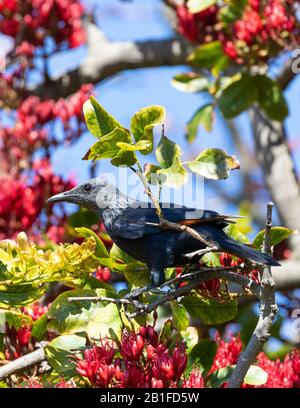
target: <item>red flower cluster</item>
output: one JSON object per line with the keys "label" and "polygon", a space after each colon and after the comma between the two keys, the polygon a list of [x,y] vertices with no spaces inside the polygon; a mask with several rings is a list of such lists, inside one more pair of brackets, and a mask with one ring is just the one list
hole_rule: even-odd
{"label": "red flower cluster", "polygon": [[[299,352],[295,350],[285,356],[284,361],[276,360],[270,360],[265,353],[261,352],[258,356],[255,364],[262,368],[268,375],[267,382],[263,385],[255,387],[258,388],[300,388],[300,356]],[[242,350],[242,343],[238,335],[237,337],[231,335],[230,339],[227,343],[218,336],[216,339],[218,346],[217,352],[210,373],[211,373],[221,368],[236,364],[239,356]],[[253,388],[253,386],[244,384],[242,388]]]}
{"label": "red flower cluster", "polygon": [[40,317],[46,313],[50,305],[46,306],[42,306],[37,302],[30,306],[21,308],[21,311],[23,314],[31,317],[31,324],[27,321],[19,328],[11,327],[7,326],[5,337],[9,340],[7,346],[5,350],[5,356],[7,360],[12,360],[18,358],[22,355],[28,353],[28,347],[30,342],[34,344],[36,340],[32,336],[32,322],[36,320]]}
{"label": "red flower cluster", "polygon": [[[14,51],[10,53],[7,59],[7,71],[0,74],[0,107],[5,115],[0,131],[0,163],[1,181],[5,186],[0,195],[0,238],[12,237],[17,231],[25,230],[33,236],[35,227],[50,225],[48,235],[53,241],[62,241],[65,229],[61,226],[66,215],[62,213],[59,217],[53,214],[51,206],[47,213],[48,219],[40,217],[46,199],[51,195],[74,186],[71,181],[65,181],[53,172],[49,163],[49,158],[54,148],[64,143],[69,143],[78,139],[84,128],[82,106],[92,92],[92,85],[84,84],[77,92],[68,98],[58,100],[30,95],[27,84],[32,73],[40,75],[42,84],[48,77],[48,55],[52,53],[81,45],[86,39],[82,23],[83,7],[79,0],[0,0],[0,32],[12,37],[16,40]],[[41,159],[34,160],[33,155]],[[59,127],[62,131],[58,132]]]}
{"label": "red flower cluster", "polygon": [[27,44],[32,44],[32,46],[43,46],[46,38],[51,36],[57,45],[61,45],[66,42],[71,49],[78,46],[85,42],[85,33],[81,19],[83,15],[84,11],[81,1],[75,0],[0,0],[0,31],[9,36],[15,37],[22,28],[24,42],[19,45],[28,51]]}
{"label": "red flower cluster", "polygon": [[223,45],[225,53],[232,59],[239,64],[246,63],[248,64],[267,61],[269,57],[276,56],[281,50],[288,49],[299,42],[300,32],[296,17],[296,6],[299,5],[299,1],[267,0],[247,0],[249,1],[237,17],[235,21],[227,21],[224,15],[228,6],[212,6],[199,13],[192,14],[186,6],[182,5],[177,8],[178,26],[178,31],[188,39],[199,44],[207,43],[213,40],[220,40]]}
{"label": "red flower cluster", "polygon": [[236,364],[238,357],[242,350],[242,344],[241,340],[239,336],[235,337],[236,336],[231,335],[230,340],[227,342],[220,338],[219,334],[217,333],[216,340],[218,347],[216,355],[212,366],[210,372],[211,373],[221,368]]}
{"label": "red flower cluster", "polygon": [[268,379],[266,383],[259,388],[300,388],[300,355],[298,351],[293,351],[285,356],[283,362],[278,359],[274,361],[269,359],[264,352],[259,354],[257,360],[257,364],[262,368],[268,373]]}
{"label": "red flower cluster", "polygon": [[158,335],[152,326],[145,326],[140,328],[139,333],[123,333],[120,346],[120,353],[122,358],[115,358],[116,350],[113,343],[108,340],[102,340],[99,346],[95,346],[85,351],[83,357],[77,359],[76,366],[77,372],[82,376],[88,378],[92,386],[99,387],[144,388],[150,388],[173,387],[178,386],[187,364],[187,356],[184,344],[176,345],[173,350],[168,350],[167,346],[158,340]]}
{"label": "red flower cluster", "polygon": [[[61,177],[54,174],[51,165],[47,159],[42,159],[34,162],[33,167],[33,176],[25,178],[15,179],[7,175],[3,175],[0,179],[2,187],[0,194],[0,217],[1,221],[0,228],[0,238],[4,239],[8,237],[12,237],[20,231],[25,230],[28,232],[33,229],[34,225],[38,222],[38,218],[44,207],[46,199],[50,196],[71,188],[75,185],[71,180],[64,181]],[[53,219],[53,226],[60,224],[61,218],[65,216],[63,214]],[[50,233],[53,237],[53,232],[51,229]],[[50,210],[52,215],[52,208]]]}

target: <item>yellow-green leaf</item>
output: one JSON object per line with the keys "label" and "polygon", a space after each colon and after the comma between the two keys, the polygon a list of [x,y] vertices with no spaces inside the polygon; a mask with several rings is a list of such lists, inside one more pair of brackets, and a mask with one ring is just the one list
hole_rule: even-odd
{"label": "yellow-green leaf", "polygon": [[153,128],[163,122],[165,118],[165,108],[161,106],[157,105],[153,105],[141,109],[132,117],[131,122],[131,130],[136,142],[138,142],[141,140],[145,140],[149,142],[148,148],[142,150],[141,152],[144,154],[148,154],[152,151],[153,147]]}
{"label": "yellow-green leaf", "polygon": [[203,177],[210,179],[215,179],[215,180],[228,178],[230,174],[230,170],[239,169],[239,163],[235,156],[228,156],[224,150],[211,148],[213,149],[206,149],[201,153],[192,161],[187,163],[188,167],[195,173]]}
{"label": "yellow-green leaf", "polygon": [[[271,246],[275,246],[279,244],[281,242],[286,239],[291,235],[297,232],[288,228],[278,226],[276,227],[272,227],[270,231],[270,244]],[[260,249],[262,248],[265,236],[265,229],[264,229],[257,234],[253,241],[252,245],[256,248]]]}
{"label": "yellow-green leaf", "polygon": [[85,118],[86,123],[89,130],[95,137],[100,138],[112,132],[116,128],[124,128],[113,116],[109,114],[99,102],[91,95],[90,99],[85,102],[83,106],[83,110]]}

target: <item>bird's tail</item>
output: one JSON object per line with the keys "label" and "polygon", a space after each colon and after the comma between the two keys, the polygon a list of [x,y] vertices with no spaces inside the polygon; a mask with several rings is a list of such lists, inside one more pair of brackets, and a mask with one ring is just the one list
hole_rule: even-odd
{"label": "bird's tail", "polygon": [[281,266],[274,258],[269,255],[259,251],[247,245],[239,243],[226,234],[224,231],[215,227],[213,231],[211,227],[207,228],[205,232],[216,242],[221,251],[226,252],[239,257],[243,259],[249,259],[256,262],[260,264],[264,264],[274,266]]}

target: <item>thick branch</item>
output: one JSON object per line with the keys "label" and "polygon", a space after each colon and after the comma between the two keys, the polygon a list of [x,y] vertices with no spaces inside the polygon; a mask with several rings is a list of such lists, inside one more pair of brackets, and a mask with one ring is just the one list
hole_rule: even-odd
{"label": "thick branch", "polygon": [[[282,222],[286,226],[290,228],[300,230],[300,218],[297,211],[300,207],[300,187],[290,149],[287,142],[284,127],[281,123],[270,120],[266,114],[256,105],[250,111],[250,116],[256,150],[256,158],[263,171],[266,185],[275,204]],[[277,79],[283,90],[287,88],[295,78],[296,74],[292,69],[292,64],[293,60],[289,59],[285,63]],[[299,248],[300,239],[299,235],[293,237],[293,246],[299,256],[300,251]]]}
{"label": "thick branch", "polygon": [[[282,222],[284,226],[294,229],[300,230],[300,219],[299,215],[300,201],[300,188],[294,164],[289,147],[286,140],[283,126],[280,122],[271,121],[261,109],[256,106],[251,109],[250,113],[256,150],[256,157],[264,173],[265,181],[267,187],[275,204]],[[298,246],[299,236],[295,235],[294,240]]]}
{"label": "thick branch", "polygon": [[172,66],[186,63],[186,59],[191,50],[189,43],[180,37],[176,38],[135,42],[130,41],[118,42],[108,40],[97,26],[92,23],[88,23],[87,29],[88,37],[88,49],[86,58],[80,66],[72,71],[66,73],[58,78],[54,78],[47,83],[40,84],[34,89],[31,92],[43,98],[48,97],[54,98],[65,97],[77,91],[82,84],[89,83],[96,83],[122,71],[130,69],[135,69],[148,67],[167,66]]}
{"label": "thick branch", "polygon": [[[241,385],[251,365],[255,360],[262,346],[268,339],[270,335],[269,331],[277,314],[278,308],[275,301],[275,284],[272,275],[270,266],[265,265],[260,273],[261,277],[260,309],[260,313],[259,320],[252,336],[245,350],[240,355],[235,369],[228,383],[228,388],[239,388]],[[272,220],[272,213],[273,203],[269,203],[267,209],[266,229],[264,245],[264,253],[270,253],[270,247],[269,243]]]}
{"label": "thick branch", "polygon": [[20,371],[23,371],[45,360],[45,357],[44,346],[11,362],[7,364],[2,367],[0,367],[0,380],[1,380],[7,377]]}

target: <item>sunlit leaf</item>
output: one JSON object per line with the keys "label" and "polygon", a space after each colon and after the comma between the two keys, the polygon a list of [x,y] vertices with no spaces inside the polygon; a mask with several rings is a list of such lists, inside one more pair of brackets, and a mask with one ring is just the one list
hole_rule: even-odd
{"label": "sunlit leaf", "polygon": [[170,167],[163,169],[158,170],[157,173],[161,175],[165,176],[164,182],[164,186],[165,185],[172,188],[178,188],[188,181],[188,174],[186,170],[183,166],[181,161],[180,158],[176,157],[173,163]]}
{"label": "sunlit leaf", "polygon": [[121,149],[118,145],[119,142],[128,143],[131,141],[130,135],[125,129],[115,128],[113,131],[107,134],[97,141],[89,150],[83,158],[85,160],[97,160],[115,157]]}
{"label": "sunlit leaf", "polygon": [[187,73],[179,74],[173,77],[172,81],[172,85],[177,89],[181,91],[186,92],[192,93],[199,92],[208,91],[208,90],[210,86],[210,81],[206,77],[190,72]]}
{"label": "sunlit leaf", "polygon": [[80,290],[68,291],[63,293],[57,297],[48,310],[47,315],[49,322],[47,326],[48,330],[61,334],[72,334],[82,332],[86,332],[89,337],[97,339],[106,337],[107,336],[120,337],[121,334],[122,324],[117,305],[106,301],[88,301],[90,300],[68,302],[68,297],[88,297],[99,296],[116,297],[116,294],[112,291],[109,292],[103,289],[96,289],[94,290]]}
{"label": "sunlit leaf", "polygon": [[198,13],[216,4],[217,2],[217,0],[188,0],[187,5],[188,8],[191,13]]}
{"label": "sunlit leaf", "polygon": [[123,128],[121,124],[111,115],[107,112],[101,104],[91,95],[90,99],[85,102],[83,106],[83,110],[85,118],[86,123],[89,130],[95,137],[100,138],[112,132],[116,128]]}
{"label": "sunlit leaf", "polygon": [[169,303],[171,308],[172,314],[172,322],[178,331],[182,331],[186,330],[189,325],[189,318],[185,309],[183,305],[179,304],[178,303],[177,301],[173,301]]}
{"label": "sunlit leaf", "polygon": [[[278,227],[272,227],[270,231],[270,244],[271,246],[275,246],[290,236],[295,233],[295,231],[285,227],[276,226]],[[253,241],[252,245],[256,248],[261,249],[263,245],[265,234],[265,229],[264,229],[257,234]]]}
{"label": "sunlit leaf", "polygon": [[132,117],[131,122],[131,130],[136,142],[143,140],[149,143],[147,148],[140,151],[144,154],[147,154],[151,152],[153,148],[153,128],[163,122],[165,118],[165,108],[161,106],[156,105],[152,105],[141,109]]}
{"label": "sunlit leaf", "polygon": [[268,375],[266,371],[265,371],[260,367],[256,365],[251,365],[244,379],[244,383],[250,385],[259,386],[263,385],[267,382],[268,378]]}
{"label": "sunlit leaf", "polygon": [[84,227],[79,227],[81,228],[75,228],[75,230],[79,235],[80,236],[86,238],[92,237],[94,238],[96,242],[96,246],[95,255],[100,258],[105,258],[109,257],[108,251],[107,250],[103,242],[102,241],[95,232],[89,229]]}
{"label": "sunlit leaf", "polygon": [[228,178],[230,174],[230,170],[239,169],[239,163],[235,156],[228,156],[224,150],[218,149],[206,149],[201,153],[192,161],[187,163],[188,167],[194,172],[203,177],[216,180]]}
{"label": "sunlit leaf", "polygon": [[159,143],[156,149],[156,156],[157,160],[161,167],[166,168],[170,167],[174,163],[175,159],[181,155],[181,150],[178,144],[177,144],[164,135],[161,138]]}

